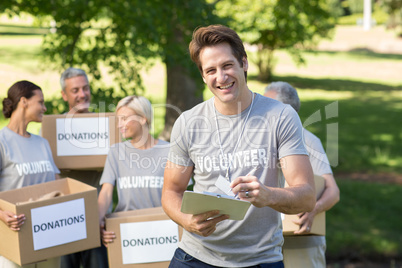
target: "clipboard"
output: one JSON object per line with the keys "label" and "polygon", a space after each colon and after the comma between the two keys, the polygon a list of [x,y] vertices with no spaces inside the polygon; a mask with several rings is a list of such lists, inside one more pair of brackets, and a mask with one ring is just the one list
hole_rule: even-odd
{"label": "clipboard", "polygon": [[249,208],[251,203],[247,201],[236,199],[230,196],[207,192],[203,193],[198,193],[191,191],[185,191],[183,197],[181,208],[181,212],[188,214],[198,214],[213,210],[219,210],[221,214],[225,214],[229,215],[229,219],[236,220],[243,220],[245,215]]}

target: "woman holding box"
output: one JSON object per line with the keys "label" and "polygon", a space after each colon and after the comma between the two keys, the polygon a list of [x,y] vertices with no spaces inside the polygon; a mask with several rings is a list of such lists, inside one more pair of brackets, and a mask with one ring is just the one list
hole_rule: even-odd
{"label": "woman holding box", "polygon": [[[3,113],[6,118],[10,118],[8,125],[0,130],[0,191],[5,191],[20,188],[26,186],[42,183],[58,179],[60,172],[54,163],[50,147],[46,139],[28,132],[27,127],[30,122],[41,122],[43,115],[46,110],[43,94],[40,87],[28,81],[19,81],[9,88],[7,97],[3,101]],[[25,221],[25,215],[17,215],[8,211],[4,211],[0,209],[0,220],[4,222],[12,231],[19,231],[22,227]],[[44,262],[23,266],[32,268],[47,267],[59,267],[60,258],[54,258]],[[0,257],[0,267],[5,268],[21,267],[1,256]],[[38,166],[42,168],[29,168]]]}
{"label": "woman holding box", "polygon": [[118,195],[118,202],[115,212],[141,209],[161,206],[161,195],[163,183],[163,176],[169,150],[169,143],[165,141],[154,139],[150,133],[151,122],[153,116],[151,104],[145,97],[129,96],[122,99],[117,105],[116,112],[118,119],[118,127],[122,136],[126,141],[114,145],[109,151],[101,179],[100,183],[102,186],[98,199],[98,205],[100,216],[100,223],[102,240],[105,245],[112,243],[115,238],[115,233],[112,231],[104,231],[105,216],[112,201],[114,187],[116,186]]}

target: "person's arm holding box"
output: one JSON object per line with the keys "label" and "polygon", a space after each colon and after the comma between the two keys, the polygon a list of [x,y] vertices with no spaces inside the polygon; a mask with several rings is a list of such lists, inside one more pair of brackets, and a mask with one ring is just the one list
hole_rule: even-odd
{"label": "person's arm holding box", "polygon": [[106,231],[105,228],[105,216],[109,208],[113,198],[113,193],[114,185],[113,185],[109,183],[103,183],[102,186],[98,199],[99,221],[101,234],[101,238],[104,245],[107,247],[108,243],[112,243],[115,238],[115,233],[112,231]]}
{"label": "person's arm holding box", "polygon": [[294,223],[299,225],[302,227],[294,233],[299,234],[309,233],[309,228],[306,227],[312,226],[315,216],[320,213],[326,211],[330,209],[339,201],[340,197],[340,192],[335,180],[332,174],[324,174],[320,175],[325,179],[325,188],[323,193],[319,199],[318,199],[314,208],[311,212],[307,212],[298,214],[299,218],[296,222],[295,220]]}
{"label": "person's arm holding box", "polygon": [[24,214],[19,215],[15,215],[15,214],[9,211],[6,211],[0,210],[0,218],[11,230],[15,231],[19,231],[22,225],[24,224],[25,220],[26,219]]}

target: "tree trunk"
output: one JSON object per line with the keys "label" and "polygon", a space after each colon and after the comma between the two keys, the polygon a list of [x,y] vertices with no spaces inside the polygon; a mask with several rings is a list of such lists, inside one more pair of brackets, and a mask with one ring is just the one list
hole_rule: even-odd
{"label": "tree trunk", "polygon": [[[195,78],[192,74],[196,68],[194,64],[189,66],[194,70],[191,70],[182,59],[180,60],[170,57],[174,54],[169,54],[169,46],[166,50],[168,57],[165,57],[166,70],[167,74],[166,112],[165,115],[165,126],[159,138],[170,142],[171,131],[176,120],[182,112],[191,108],[203,101],[202,90],[203,84],[200,76]],[[170,40],[169,45],[170,47],[179,46],[183,47],[183,51],[187,51],[188,43],[184,42],[182,31],[176,27],[174,29],[174,34],[170,37],[174,40]],[[187,63],[189,63],[190,59],[189,57]]]}
{"label": "tree trunk", "polygon": [[188,75],[188,71],[182,66],[176,65],[172,66],[168,63],[166,64],[167,74],[167,90],[166,103],[165,126],[159,138],[169,141],[172,128],[176,120],[182,112],[191,108],[203,101],[202,94],[196,93],[200,91],[199,90],[198,84],[193,78]]}
{"label": "tree trunk", "polygon": [[257,56],[257,66],[259,71],[258,74],[257,79],[260,81],[267,82],[271,80],[272,76],[272,71],[273,69],[275,64],[274,59],[274,50],[272,49],[265,48],[261,46],[258,47]]}

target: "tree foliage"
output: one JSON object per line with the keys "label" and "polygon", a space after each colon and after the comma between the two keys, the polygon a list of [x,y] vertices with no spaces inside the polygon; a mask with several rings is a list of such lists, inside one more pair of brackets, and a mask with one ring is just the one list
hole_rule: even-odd
{"label": "tree foliage", "polygon": [[389,15],[389,19],[387,23],[387,27],[390,28],[396,29],[399,31],[399,35],[402,36],[402,1],[400,0],[381,0],[381,4]]}
{"label": "tree foliage", "polygon": [[222,0],[217,5],[217,11],[219,15],[232,17],[230,25],[240,33],[245,41],[257,48],[256,57],[252,58],[258,67],[259,71],[259,79],[264,80],[269,80],[274,63],[273,58],[274,51],[280,49],[286,49],[298,63],[303,63],[304,61],[299,49],[313,44],[319,38],[328,36],[330,31],[335,25],[335,21],[332,17],[326,0],[300,0],[296,1],[288,0],[262,0],[258,1],[238,0]]}
{"label": "tree foliage", "polygon": [[193,30],[198,26],[221,22],[222,20],[213,14],[214,5],[198,0],[141,0],[33,0],[29,1],[15,0],[5,0],[0,6],[4,7],[8,13],[17,14],[23,11],[45,19],[50,17],[55,23],[56,32],[46,35],[42,46],[46,64],[57,70],[62,70],[71,66],[77,66],[87,71],[99,91],[95,90],[95,99],[99,99],[97,95],[108,98],[110,102],[117,102],[112,99],[117,97],[113,89],[104,87],[101,79],[106,70],[118,85],[118,89],[125,95],[142,93],[144,88],[142,82],[140,72],[150,67],[155,59],[161,59],[166,65],[167,72],[166,127],[164,133],[166,139],[170,138],[170,130],[179,113],[192,107],[202,101],[203,84],[196,66],[191,62],[187,51]]}

